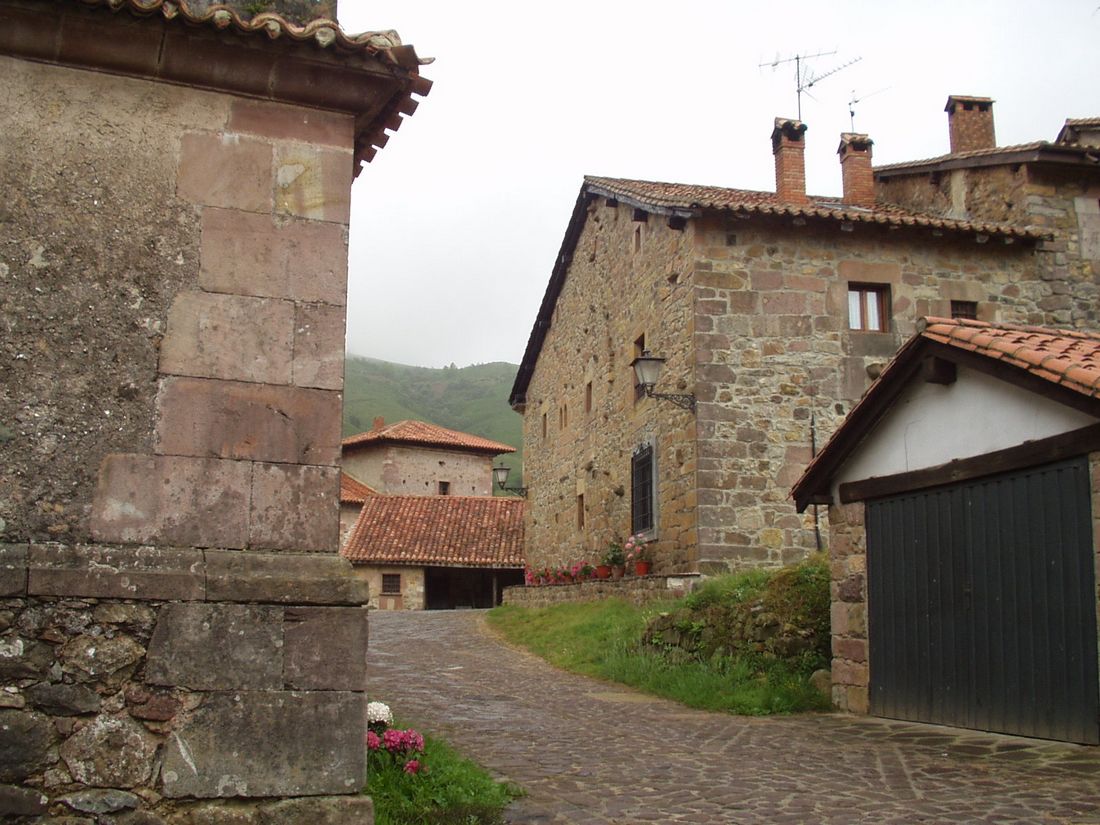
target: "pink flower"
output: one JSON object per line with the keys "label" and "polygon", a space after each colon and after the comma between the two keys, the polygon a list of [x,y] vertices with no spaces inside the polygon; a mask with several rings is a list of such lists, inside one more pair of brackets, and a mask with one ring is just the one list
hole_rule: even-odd
{"label": "pink flower", "polygon": [[420,770],[421,766],[418,760],[413,759],[407,762],[404,767],[404,772],[408,774],[417,774]]}
{"label": "pink flower", "polygon": [[413,729],[409,729],[404,732],[405,736],[404,740],[406,749],[415,752],[422,752],[424,748],[424,739],[418,732]]}
{"label": "pink flower", "polygon": [[366,737],[367,748],[371,751],[376,751],[382,746],[382,740],[372,731],[368,731]]}

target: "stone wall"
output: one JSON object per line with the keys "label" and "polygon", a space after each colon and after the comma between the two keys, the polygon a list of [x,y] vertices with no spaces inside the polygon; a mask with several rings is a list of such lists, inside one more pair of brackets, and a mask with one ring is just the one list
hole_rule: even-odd
{"label": "stone wall", "polygon": [[[361,581],[370,594],[369,605],[371,609],[396,610],[423,610],[425,603],[425,571],[424,567],[375,566],[364,564],[355,564],[354,573],[357,580]],[[382,594],[382,574],[397,574],[401,576],[401,591],[400,595]]]}
{"label": "stone wall", "polygon": [[440,481],[449,482],[450,495],[473,496],[492,496],[492,456],[462,451],[389,443],[345,449],[343,464],[345,472],[382,493],[394,495],[437,495]]}
{"label": "stone wall", "polygon": [[[0,3],[0,16],[17,18],[18,48],[56,55],[61,32],[73,60],[116,59],[111,74],[0,56],[1,167],[0,300],[5,334],[0,335],[0,434],[6,457],[0,469],[0,540],[4,562],[0,638],[0,696],[13,723],[2,727],[0,813],[118,814],[116,822],[370,822],[362,741],[366,700],[361,654],[366,644],[366,591],[337,554],[340,433],[347,233],[356,115],[162,83],[142,76],[144,45],[159,42],[172,21],[67,5]],[[205,79],[232,54],[235,67],[260,65],[268,40],[180,26],[166,60],[203,62]],[[323,77],[326,56],[313,49],[309,65]],[[341,63],[342,76],[365,82],[366,72]],[[277,59],[292,72],[296,55],[283,49]]]}
{"label": "stone wall", "polygon": [[[974,301],[981,319],[1026,322],[1041,310],[1034,250],[1024,244],[978,243],[971,237],[940,237],[927,230],[897,230],[860,226],[847,233],[832,223],[798,228],[767,219],[728,222],[714,217],[697,228],[694,271],[699,470],[698,477],[699,571],[708,573],[759,565],[777,566],[792,563],[817,547],[812,511],[799,517],[787,494],[811,458],[813,441],[820,448],[899,346],[915,332],[917,319],[927,315],[950,316],[951,300]],[[873,284],[889,290],[889,323],[885,332],[853,331],[848,329],[848,284]]]}
{"label": "stone wall", "polygon": [[654,601],[680,598],[690,593],[700,577],[688,574],[679,576],[650,575],[641,577],[628,577],[618,580],[601,580],[593,579],[573,584],[535,587],[523,586],[505,587],[503,593],[503,604],[534,608],[546,607],[561,603],[600,601],[609,598],[618,598],[639,605]]}
{"label": "stone wall", "polygon": [[[656,541],[652,547],[655,573],[691,573],[696,567],[695,486],[695,419],[690,413],[655,399],[636,399],[632,367],[635,341],[644,335],[647,348],[668,359],[657,391],[691,393],[695,383],[690,345],[693,328],[691,277],[691,230],[674,230],[656,216],[636,221],[633,209],[598,199],[588,205],[588,218],[528,388],[524,425],[524,484],[529,488],[525,531],[528,563],[533,566],[559,566],[584,559],[597,560],[610,540],[631,534],[631,455],[636,446],[651,439],[655,444],[659,494]],[[579,496],[583,496],[584,526],[578,523]],[[587,384],[591,383],[591,410],[585,411]]]}
{"label": "stone wall", "polygon": [[830,571],[832,654],[832,697],[834,706],[842,710],[863,714],[869,712],[869,666],[867,620],[867,587],[866,580],[867,558],[864,502],[829,506]]}
{"label": "stone wall", "polygon": [[[367,626],[365,586],[343,573],[340,559],[213,550],[34,544],[0,546],[0,784],[0,818],[15,823],[33,815],[119,816],[102,822],[193,825],[230,821],[247,825],[301,822],[327,815],[326,822],[370,821],[370,799],[334,796],[360,790],[365,773],[363,748],[365,656]],[[309,799],[280,802],[263,797],[310,795]]]}

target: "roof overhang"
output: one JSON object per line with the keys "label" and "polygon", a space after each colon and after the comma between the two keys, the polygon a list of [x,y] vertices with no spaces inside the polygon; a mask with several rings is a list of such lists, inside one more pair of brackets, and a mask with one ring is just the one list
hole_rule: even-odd
{"label": "roof overhang", "polygon": [[330,21],[320,20],[298,27],[273,14],[260,14],[248,21],[220,6],[195,15],[184,4],[151,0],[0,0],[0,55],[182,85],[242,96],[339,112],[355,116],[355,173],[381,149],[418,104],[412,95],[425,96],[433,84],[419,75],[420,60],[411,46],[403,45],[393,31],[349,36]]}
{"label": "roof overhang", "polygon": [[1078,167],[1088,169],[1100,169],[1100,150],[1093,147],[1075,146],[1046,143],[1036,147],[1019,148],[1007,147],[1002,151],[956,156],[949,155],[920,161],[887,165],[873,169],[874,178],[881,179],[947,172],[952,170],[1035,164]]}

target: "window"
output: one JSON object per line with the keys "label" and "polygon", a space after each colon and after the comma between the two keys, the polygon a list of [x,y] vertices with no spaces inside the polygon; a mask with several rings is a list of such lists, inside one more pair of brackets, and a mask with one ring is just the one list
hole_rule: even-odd
{"label": "window", "polygon": [[[634,359],[640,357],[646,349],[646,342],[644,333],[634,341]],[[636,402],[645,396],[645,391],[641,384],[634,383],[634,400]],[[633,380],[636,382],[636,376],[633,375],[633,368],[631,368]]]}
{"label": "window", "polygon": [[585,518],[584,495],[580,493],[577,497],[577,526],[578,530],[583,530],[585,526]]}
{"label": "window", "polygon": [[853,330],[887,332],[888,314],[888,289],[885,285],[850,284],[848,294],[849,316],[849,329]]}
{"label": "window", "polygon": [[445,496],[450,494],[450,481],[438,481],[438,495]]}
{"label": "window", "polygon": [[634,228],[633,251],[636,253],[640,252],[642,243],[642,230],[641,226],[637,226]]}
{"label": "window", "polygon": [[563,404],[559,411],[559,427],[563,430],[567,428],[568,424],[568,406]]}
{"label": "window", "polygon": [[654,455],[652,442],[640,445],[634,450],[631,461],[631,533],[646,532],[652,530],[655,522]]}
{"label": "window", "polygon": [[952,300],[950,304],[951,319],[964,319],[977,320],[977,302],[969,301],[958,301]]}
{"label": "window", "polygon": [[584,407],[586,415],[592,413],[592,382],[590,381],[586,383],[585,394],[585,403]]}
{"label": "window", "polygon": [[541,418],[541,426],[542,438],[546,439],[548,430],[547,425],[547,415],[544,411]]}
{"label": "window", "polygon": [[401,574],[384,574],[382,576],[382,595],[401,595]]}

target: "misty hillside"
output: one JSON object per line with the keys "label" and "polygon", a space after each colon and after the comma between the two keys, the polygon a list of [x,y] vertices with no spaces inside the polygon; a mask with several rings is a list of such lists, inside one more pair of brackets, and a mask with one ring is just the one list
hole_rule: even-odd
{"label": "misty hillside", "polygon": [[344,437],[369,430],[375,417],[383,416],[387,424],[406,419],[422,420],[444,427],[474,434],[516,447],[517,453],[503,459],[514,469],[508,484],[519,485],[522,447],[522,417],[510,409],[507,401],[518,366],[502,362],[439,369],[409,366],[349,354],[346,360],[343,423]]}

